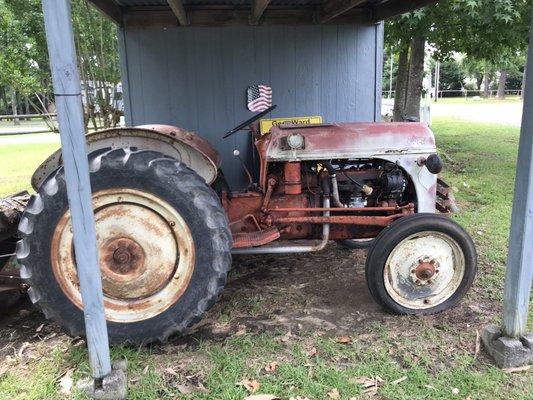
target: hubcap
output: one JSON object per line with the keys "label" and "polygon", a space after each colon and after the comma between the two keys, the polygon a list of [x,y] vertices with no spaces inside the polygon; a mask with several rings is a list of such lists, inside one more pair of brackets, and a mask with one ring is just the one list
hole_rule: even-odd
{"label": "hubcap", "polygon": [[389,255],[385,265],[384,276],[385,287],[388,293],[398,304],[411,309],[423,309],[430,308],[442,303],[451,297],[459,287],[465,272],[465,258],[460,246],[454,239],[444,233],[432,231],[426,231],[409,236],[398,244]]}
{"label": "hubcap", "polygon": [[[166,310],[179,299],[187,287],[193,272],[195,256],[194,245],[190,230],[181,216],[170,204],[155,196],[139,190],[116,188],[93,193],[93,201],[99,260],[107,319],[116,322],[134,322],[150,318]],[[53,272],[63,291],[72,302],[81,309],[82,303],[74,255],[70,213],[66,212],[55,229],[52,241],[51,258]]]}

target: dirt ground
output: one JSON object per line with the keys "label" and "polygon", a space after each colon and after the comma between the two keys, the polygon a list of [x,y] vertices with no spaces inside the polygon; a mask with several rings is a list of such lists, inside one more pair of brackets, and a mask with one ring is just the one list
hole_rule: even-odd
{"label": "dirt ground", "polygon": [[[202,341],[221,341],[230,336],[244,332],[249,333],[268,331],[290,332],[294,334],[307,331],[318,332],[331,337],[347,334],[372,339],[377,329],[371,329],[372,334],[368,334],[369,326],[416,339],[427,328],[439,329],[439,341],[424,343],[425,347],[438,346],[452,351],[459,350],[474,353],[476,332],[494,316],[499,313],[499,305],[483,299],[474,289],[455,309],[434,316],[418,317],[401,317],[387,314],[372,299],[365,283],[364,274],[365,251],[349,251],[332,242],[322,253],[301,255],[241,256],[234,258],[234,269],[218,303],[210,310],[202,321],[192,328],[186,336],[170,338],[169,346],[180,345]],[[0,365],[10,366],[5,361],[30,361],[48,352],[51,347],[66,346],[74,340],[63,334],[56,324],[48,320],[26,300],[6,315],[0,317]]]}

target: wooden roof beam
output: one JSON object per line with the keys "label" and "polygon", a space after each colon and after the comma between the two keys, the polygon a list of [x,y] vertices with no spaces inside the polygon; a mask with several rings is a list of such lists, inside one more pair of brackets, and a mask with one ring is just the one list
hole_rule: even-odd
{"label": "wooden roof beam", "polygon": [[377,6],[373,8],[373,21],[376,22],[380,21],[405,13],[430,5],[434,4],[438,2],[438,0],[391,0]]}
{"label": "wooden roof beam", "polygon": [[270,0],[253,0],[252,5],[250,17],[250,24],[252,25],[256,25],[258,24],[260,19],[267,7],[270,2]]}
{"label": "wooden roof beam", "polygon": [[324,6],[318,17],[318,23],[322,24],[327,22],[366,2],[366,0],[329,0]]}
{"label": "wooden roof beam", "polygon": [[123,21],[123,14],[121,8],[115,3],[111,0],[89,0],[89,2],[103,14],[113,22],[120,26],[122,25]]}
{"label": "wooden roof beam", "polygon": [[167,0],[168,4],[170,7],[172,11],[178,20],[179,24],[182,26],[188,26],[189,22],[188,17],[183,4],[182,0]]}
{"label": "wooden roof beam", "polygon": [[[187,11],[189,26],[250,26],[250,7],[245,7],[204,5],[202,6],[188,6]],[[130,7],[124,10],[124,26],[129,27],[145,27],[149,26],[168,27],[179,26],[176,17],[169,7],[153,6],[143,6],[139,7]],[[261,19],[261,24],[267,26],[279,26],[314,25],[317,21],[314,7],[294,7],[290,8],[271,5],[265,10]],[[347,24],[370,23],[372,19],[372,12],[370,8],[355,8],[324,24]]]}

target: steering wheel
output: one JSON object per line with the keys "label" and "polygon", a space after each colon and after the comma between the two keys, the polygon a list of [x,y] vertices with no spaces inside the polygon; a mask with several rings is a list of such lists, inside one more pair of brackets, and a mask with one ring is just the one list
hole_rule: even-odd
{"label": "steering wheel", "polygon": [[225,134],[224,134],[223,138],[226,138],[241,130],[246,127],[250,125],[254,122],[275,109],[278,105],[273,105],[271,106],[265,110],[255,115],[249,119],[232,129]]}

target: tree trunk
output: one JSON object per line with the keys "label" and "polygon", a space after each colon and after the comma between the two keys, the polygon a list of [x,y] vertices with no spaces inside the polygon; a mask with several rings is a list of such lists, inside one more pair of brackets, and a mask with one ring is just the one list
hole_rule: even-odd
{"label": "tree trunk", "polygon": [[501,70],[500,73],[498,88],[497,93],[497,98],[501,100],[505,99],[505,91],[507,79],[507,71],[505,70]]}
{"label": "tree trunk", "polygon": [[526,84],[527,70],[527,58],[524,66],[523,77],[521,85],[521,94],[520,98],[523,99],[524,99],[524,93]]}
{"label": "tree trunk", "polygon": [[423,86],[425,49],[425,37],[414,37],[411,42],[411,47],[409,65],[409,71],[405,107],[405,117],[410,120],[420,120],[420,105]]}
{"label": "tree trunk", "polygon": [[483,97],[485,98],[489,98],[489,91],[490,83],[488,71],[485,69],[483,77],[483,84],[484,88]]}
{"label": "tree trunk", "polygon": [[25,113],[25,114],[29,114],[31,113],[30,111],[30,107],[28,99],[28,95],[24,96]]}
{"label": "tree trunk", "polygon": [[17,103],[17,99],[15,90],[13,88],[11,91],[11,106],[12,110],[13,120],[14,125],[20,125],[20,121],[18,117]]}
{"label": "tree trunk", "polygon": [[396,75],[395,90],[393,112],[393,121],[403,121],[404,117],[405,100],[406,96],[408,76],[408,65],[409,47],[403,44],[400,48],[397,73]]}

